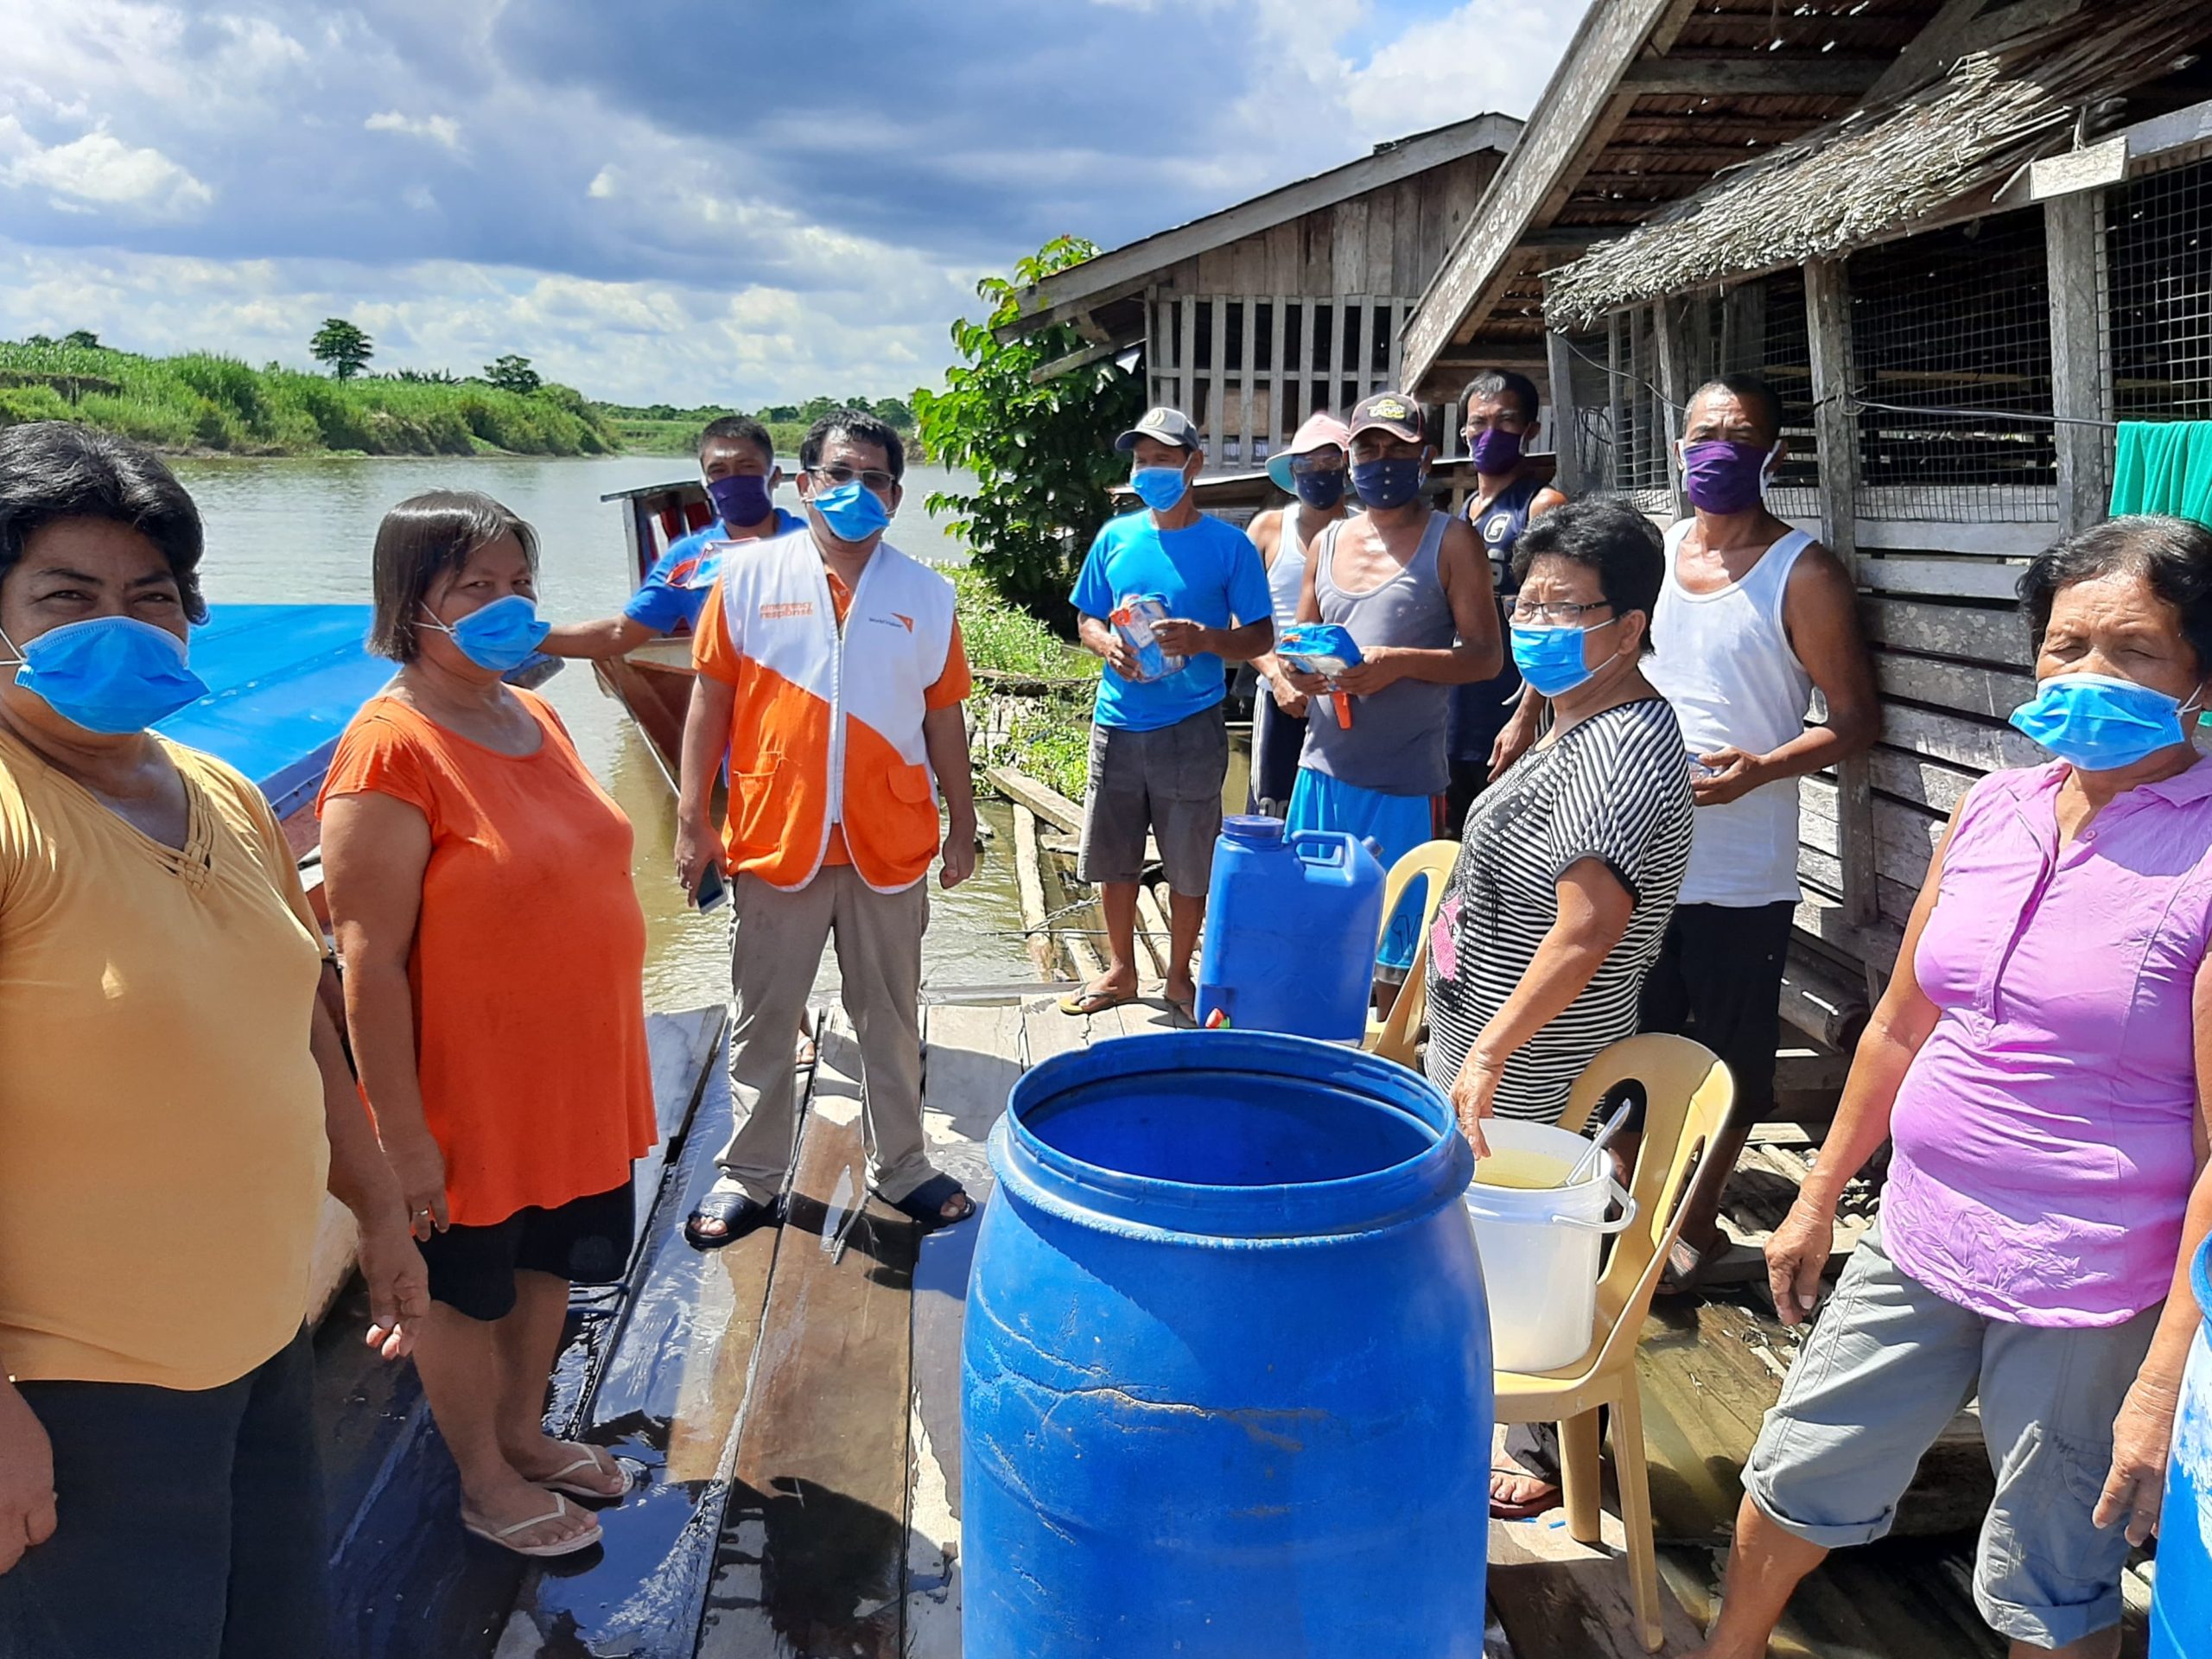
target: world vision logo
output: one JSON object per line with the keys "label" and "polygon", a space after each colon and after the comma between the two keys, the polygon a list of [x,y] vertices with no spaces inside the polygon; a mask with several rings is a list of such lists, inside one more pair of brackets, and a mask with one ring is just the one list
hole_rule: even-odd
{"label": "world vision logo", "polygon": [[893,613],[893,614],[899,622],[902,624],[910,634],[914,631],[915,623],[913,618],[900,613]]}
{"label": "world vision logo", "polygon": [[817,608],[810,600],[787,602],[773,603],[764,602],[760,608],[760,618],[764,620],[784,620],[812,615]]}

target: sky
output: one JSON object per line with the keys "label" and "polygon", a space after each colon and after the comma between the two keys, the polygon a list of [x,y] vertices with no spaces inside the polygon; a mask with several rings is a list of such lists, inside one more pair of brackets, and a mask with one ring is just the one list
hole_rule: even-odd
{"label": "sky", "polygon": [[1062,233],[1112,247],[1365,154],[1374,143],[1489,111],[1526,116],[1580,17],[1578,0],[947,0],[781,5],[748,0],[0,0],[0,339],[90,327],[106,343],[154,354],[197,348],[307,367],[306,340],[325,316],[346,316],[376,340],[376,367],[473,371],[505,352],[607,401],[747,407],[824,395],[900,396],[942,374],[955,317],[982,315],[973,284]]}

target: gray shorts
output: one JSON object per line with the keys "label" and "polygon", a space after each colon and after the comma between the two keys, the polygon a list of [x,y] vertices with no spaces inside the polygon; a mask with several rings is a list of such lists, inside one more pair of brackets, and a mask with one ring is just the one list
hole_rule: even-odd
{"label": "gray shorts", "polygon": [[1228,752],[1224,709],[1218,704],[1167,727],[1141,731],[1093,725],[1078,865],[1079,878],[1090,884],[1137,882],[1142,876],[1147,830],[1155,838],[1168,887],[1176,893],[1202,898],[1208,890],[1211,857],[1220,829]]}
{"label": "gray shorts", "polygon": [[2041,1647],[2059,1648],[2120,1623],[2121,1577],[2130,1551],[2123,1525],[2100,1530],[2091,1516],[2111,1466],[2113,1420],[2155,1334],[2157,1308],[2116,1326],[2094,1329],[2031,1327],[1983,1317],[1939,1296],[1904,1273],[1883,1250],[1878,1227],[1859,1245],[1767,1418],[1744,1473],[1744,1487],[1763,1512],[1789,1533],[1824,1548],[1848,1547],[1883,1537],[1923,1454],[1966,1403],[1979,1393],[1984,1438],[1997,1478],[1996,1497],[1980,1534],[1973,1589],[1981,1616],[2000,1634]]}

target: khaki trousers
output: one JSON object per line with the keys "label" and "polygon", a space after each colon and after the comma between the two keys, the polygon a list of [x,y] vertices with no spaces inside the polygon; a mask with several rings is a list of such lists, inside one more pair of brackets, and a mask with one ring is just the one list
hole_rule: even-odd
{"label": "khaki trousers", "polygon": [[728,1063],[738,1124],[718,1162],[757,1202],[772,1202],[781,1191],[794,1157],[797,1125],[793,1046],[826,943],[834,938],[846,1009],[860,1046],[863,1135],[870,1185],[893,1203],[930,1179],[921,1117],[921,1048],[918,1001],[922,940],[928,918],[927,878],[897,893],[876,893],[847,864],[823,867],[805,887],[780,890],[748,874],[737,876],[733,890],[731,1039]]}

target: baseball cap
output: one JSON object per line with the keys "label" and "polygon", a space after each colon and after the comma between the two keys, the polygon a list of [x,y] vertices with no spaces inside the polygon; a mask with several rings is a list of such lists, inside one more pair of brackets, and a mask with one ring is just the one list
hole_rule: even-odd
{"label": "baseball cap", "polygon": [[1131,452],[1139,438],[1150,438],[1158,442],[1196,451],[1203,449],[1198,429],[1187,416],[1174,408],[1163,406],[1149,409],[1135,427],[1117,436],[1115,446],[1118,452]]}
{"label": "baseball cap", "polygon": [[1361,401],[1353,410],[1349,424],[1349,435],[1355,437],[1363,430],[1380,429],[1411,442],[1421,442],[1427,439],[1421,410],[1408,398],[1396,391],[1382,391]]}

